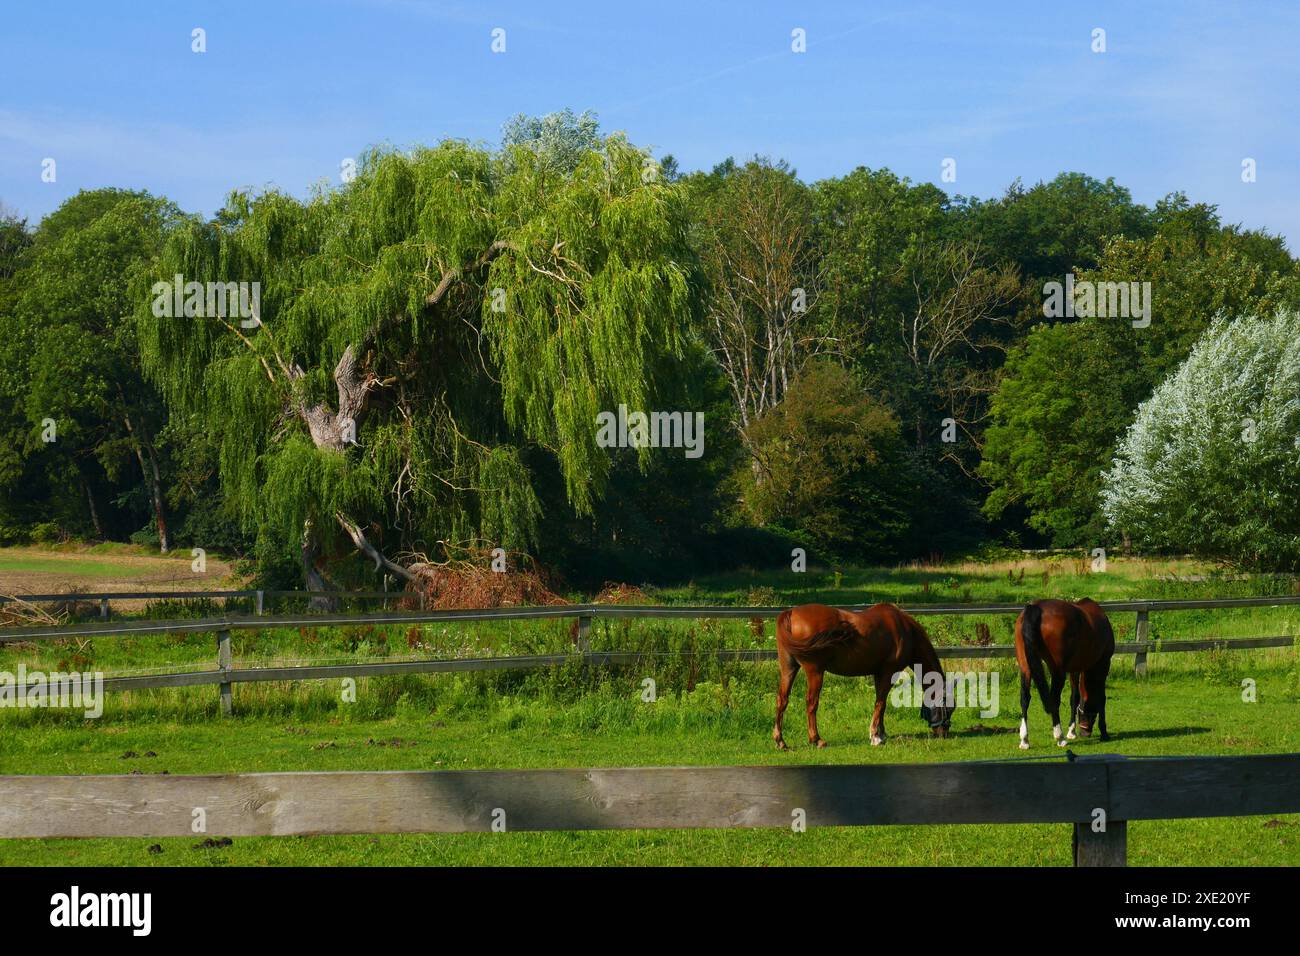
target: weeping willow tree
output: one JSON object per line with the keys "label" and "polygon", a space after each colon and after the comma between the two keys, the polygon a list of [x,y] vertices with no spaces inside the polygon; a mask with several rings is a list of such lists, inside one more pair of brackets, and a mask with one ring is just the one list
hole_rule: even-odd
{"label": "weeping willow tree", "polygon": [[[221,482],[247,527],[300,554],[309,588],[320,589],[327,559],[357,548],[380,568],[417,583],[427,555],[469,541],[516,550],[535,550],[541,510],[530,461],[559,469],[572,508],[587,514],[604,491],[611,463],[596,441],[598,412],[617,407],[650,408],[681,352],[695,299],[684,210],[676,188],[647,175],[647,154],[613,136],[571,163],[559,166],[523,144],[495,153],[457,142],[412,151],[376,150],[362,158],[353,182],[300,201],[280,193],[234,194],[213,221],[185,223],[166,244],[152,288],[139,290],[138,322],[145,367],[172,407],[201,417],[218,443]],[[209,283],[257,283],[253,319],[230,308],[235,292],[189,309],[202,315],[159,315],[168,285],[175,282],[204,284],[182,288],[185,301]]]}

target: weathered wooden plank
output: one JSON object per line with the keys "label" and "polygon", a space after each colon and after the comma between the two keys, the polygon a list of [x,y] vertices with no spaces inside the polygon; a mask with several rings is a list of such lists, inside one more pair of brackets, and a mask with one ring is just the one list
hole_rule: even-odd
{"label": "weathered wooden plank", "polygon": [[1125,820],[1168,819],[1300,812],[1300,753],[1220,757],[1131,759],[1109,763],[1112,818]]}
{"label": "weathered wooden plank", "polygon": [[1078,867],[1127,866],[1127,823],[1122,820],[1112,820],[1107,823],[1105,830],[1097,833],[1089,823],[1075,823],[1073,829],[1074,865]]}
{"label": "weathered wooden plank", "polygon": [[1101,764],[932,764],[865,766],[637,768],[574,770],[276,773],[217,776],[0,776],[0,837],[190,836],[196,808],[203,808],[208,833],[231,836],[487,831],[501,818],[506,830],[555,830],[762,827],[789,827],[801,810],[807,826],[980,823],[1079,823],[1105,801],[1105,769]]}
{"label": "weathered wooden plank", "polygon": [[[257,616],[227,615],[213,618],[161,621],[124,621],[44,627],[18,627],[0,628],[0,644],[63,638],[168,633],[202,633],[222,630],[315,627],[332,625],[450,623],[472,621],[561,619],[591,617],[705,618],[710,617],[748,617],[761,616],[747,612],[733,613],[738,609],[715,609],[717,614],[701,608],[618,608],[602,606],[573,605],[541,608],[503,608],[484,610],[458,610],[427,612],[391,612]],[[1195,641],[1170,641],[1148,646],[1148,650],[1166,651],[1286,646],[1294,642],[1294,636],[1274,636],[1261,638],[1212,638]],[[991,645],[986,647],[939,648],[940,655],[956,657],[1002,656],[1014,653],[1008,645]],[[1142,645],[1134,643],[1118,645],[1115,653],[1139,653]]]}
{"label": "weathered wooden plank", "polygon": [[224,683],[230,680],[221,671],[212,670],[157,674],[135,675],[119,677],[106,677],[103,682],[104,691],[110,693],[162,688],[193,687]]}
{"label": "weathered wooden plank", "polygon": [[[60,625],[55,627],[17,627],[0,629],[0,643],[48,639],[72,636],[101,636],[162,632],[203,632],[231,628],[307,627],[339,624],[428,623],[522,619],[581,618],[666,618],[670,619],[775,617],[783,607],[620,606],[576,605],[436,611],[256,616],[246,617],[237,615],[199,620]],[[1300,603],[1300,596],[1176,601],[1106,602],[1102,605],[1111,611],[1137,610],[1143,616],[1154,610],[1279,606]],[[909,606],[904,609],[916,616],[947,615],[1012,614],[1021,611],[1021,605],[937,605]],[[257,597],[257,591],[233,591],[229,592],[154,592],[83,595],[48,595],[26,596],[30,600],[47,598],[65,600],[94,597]],[[390,592],[318,592],[323,595],[363,598],[392,597]],[[317,592],[259,592],[263,594],[309,596]],[[1141,654],[1140,646],[1133,653]]]}
{"label": "weathered wooden plank", "polygon": [[[1289,647],[1295,644],[1295,637],[1289,635],[1255,638],[1212,638],[1178,641],[1162,641],[1145,644],[1146,651],[1150,653],[1185,652],[1211,650],[1238,650],[1283,647]],[[1134,653],[1140,650],[1142,646],[1134,643],[1116,645],[1116,653]]]}
{"label": "weathered wooden plank", "polygon": [[554,654],[496,658],[478,658],[435,660],[417,660],[335,665],[299,665],[279,667],[237,669],[230,671],[229,680],[235,683],[293,680],[335,679],[345,677],[369,677],[419,673],[443,673],[518,669],[525,670],[557,666],[576,659],[574,655]]}
{"label": "weathered wooden plank", "polygon": [[233,713],[232,686],[228,678],[232,667],[232,659],[231,636],[228,630],[218,632],[217,640],[218,654],[217,664],[219,672],[227,678],[219,684],[220,706],[223,715],[229,716]]}
{"label": "weathered wooden plank", "polygon": [[[138,690],[252,682],[342,679],[424,673],[467,672],[497,670],[529,670],[562,665],[580,658],[585,664],[601,666],[650,663],[673,655],[622,651],[597,651],[576,659],[574,654],[534,655],[498,658],[434,659],[324,665],[298,665],[232,669],[227,672],[207,670],[104,678],[104,691],[112,693]],[[1220,648],[1237,649],[1292,646],[1294,640],[1289,637],[1251,639],[1169,642],[1158,649],[1175,652]],[[1015,656],[1011,645],[936,647],[939,657],[949,659],[980,659]],[[776,651],[771,649],[738,648],[713,651],[712,656],[722,662],[755,662],[776,660]],[[1119,645],[1115,653],[1133,653],[1137,645]]]}
{"label": "weathered wooden plank", "polygon": [[1146,675],[1147,669],[1147,645],[1149,638],[1149,612],[1145,610],[1137,611],[1135,630],[1135,642],[1138,648],[1135,657],[1135,675],[1141,677]]}
{"label": "weathered wooden plank", "polygon": [[229,683],[340,679],[346,677],[369,677],[421,673],[433,673],[512,669],[527,670],[559,665],[571,660],[571,655],[537,655],[506,658],[397,661],[361,664],[313,665],[233,669],[228,672],[214,670],[104,678],[105,692],[116,692]]}
{"label": "weathered wooden plank", "polygon": [[551,608],[505,608],[482,610],[457,610],[426,612],[388,612],[333,614],[275,615],[258,617],[253,615],[227,615],[211,618],[163,621],[121,621],[102,624],[78,624],[47,627],[12,627],[0,629],[0,644],[53,639],[75,636],[86,637],[158,633],[201,633],[232,629],[250,630],[276,628],[316,627],[333,625],[442,623],[526,619],[565,619],[579,616],[580,607],[558,606]]}

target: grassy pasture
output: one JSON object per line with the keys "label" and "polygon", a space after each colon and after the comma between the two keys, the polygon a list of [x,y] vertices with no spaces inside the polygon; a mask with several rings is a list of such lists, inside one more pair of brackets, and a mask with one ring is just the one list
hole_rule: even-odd
{"label": "grassy pasture", "polygon": [[[805,744],[800,682],[785,725],[792,752],[779,754],[770,743],[776,664],[720,664],[680,652],[772,645],[771,622],[618,620],[594,623],[592,647],[648,652],[642,667],[608,670],[569,666],[538,672],[380,678],[358,681],[356,703],[341,701],[339,681],[235,685],[236,717],[220,719],[214,686],[110,695],[101,720],[64,712],[0,710],[0,773],[219,773],[253,771],[903,762],[1017,758],[1018,682],[1011,660],[968,661],[959,665],[998,675],[997,715],[959,710],[951,741],[932,740],[914,710],[888,710],[889,744],[873,749],[866,738],[873,694],[867,682],[828,676],[818,722],[831,746],[821,752]],[[239,839],[230,847],[195,848],[196,839],[0,841],[0,863],[168,865],[304,864],[1069,864],[1069,833],[1063,826],[956,826],[782,831],[666,831]],[[1148,678],[1134,678],[1131,657],[1116,658],[1110,697],[1111,742],[1077,741],[1074,750],[1139,755],[1263,753],[1300,750],[1300,674],[1293,649],[1151,655]],[[1094,574],[1059,559],[981,568],[978,564],[779,575],[739,574],[653,592],[663,603],[933,602],[1025,600],[1038,595],[1163,598],[1290,592],[1286,580],[1232,580],[1185,562],[1109,562],[1107,574]],[[540,653],[571,647],[568,621],[235,631],[235,664]],[[1129,825],[1132,864],[1300,864],[1299,817],[1140,822]],[[22,645],[0,649],[0,670],[51,668],[78,657],[109,674],[215,666],[213,635],[179,635]],[[1296,608],[1152,614],[1153,637],[1254,636],[1295,633]],[[1010,642],[1011,617],[924,619],[937,644],[980,641],[980,622],[994,643]],[[1037,701],[1030,715],[1032,757],[1060,757]],[[1114,621],[1120,640],[1132,637],[1133,614]],[[641,701],[645,677],[656,680],[657,701]],[[1241,682],[1256,681],[1257,703],[1243,702]],[[182,608],[167,606],[149,612],[169,618]]]}

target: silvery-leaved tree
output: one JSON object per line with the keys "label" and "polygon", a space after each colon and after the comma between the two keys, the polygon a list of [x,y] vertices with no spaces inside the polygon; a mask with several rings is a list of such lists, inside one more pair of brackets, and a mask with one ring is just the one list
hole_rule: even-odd
{"label": "silvery-leaved tree", "polygon": [[1112,467],[1103,476],[1102,509],[1109,523],[1141,546],[1189,552],[1260,570],[1293,570],[1300,567],[1300,314],[1284,312],[1270,318],[1242,318],[1230,323],[1220,318],[1203,334],[1186,359],[1139,408],[1135,420],[1119,443]]}
{"label": "silvery-leaved tree", "polygon": [[191,222],[166,245],[155,282],[258,283],[259,315],[158,316],[159,286],[140,290],[139,328],[146,367],[171,406],[203,417],[219,441],[221,482],[247,524],[283,548],[300,548],[308,587],[323,588],[325,561],[355,547],[380,568],[418,586],[426,557],[467,543],[525,550],[535,545],[540,506],[534,487],[536,468],[558,468],[571,506],[584,513],[603,492],[610,465],[607,452],[596,445],[597,414],[621,403],[645,409],[684,341],[695,300],[685,217],[677,189],[654,176],[646,154],[615,135],[569,164],[557,164],[526,144],[497,153],[452,141],[412,151],[376,150],[363,157],[351,182],[302,202],[278,192],[234,196],[212,222]]}

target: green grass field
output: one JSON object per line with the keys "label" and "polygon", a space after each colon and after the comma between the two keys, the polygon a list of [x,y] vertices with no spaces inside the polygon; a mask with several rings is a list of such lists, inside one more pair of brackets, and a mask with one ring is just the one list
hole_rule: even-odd
{"label": "green grass field", "polygon": [[[215,687],[113,694],[98,721],[65,712],[0,710],[0,773],[216,773],[266,771],[861,763],[1017,759],[1018,678],[1009,659],[962,664],[998,675],[999,709],[994,717],[959,710],[949,741],[933,740],[914,711],[889,709],[887,745],[873,749],[866,738],[873,693],[866,682],[828,676],[819,719],[827,750],[807,746],[802,707],[792,703],[785,725],[792,752],[777,753],[770,740],[776,670],[774,664],[720,664],[678,652],[772,645],[770,621],[761,635],[743,621],[643,621],[597,621],[592,646],[658,653],[639,668],[584,671],[576,665],[539,672],[420,676],[359,680],[355,704],[342,701],[339,681],[235,685],[236,716],[220,718]],[[743,864],[1069,865],[1070,838],[1065,826],[955,826],[951,827],[815,828],[804,834],[770,830],[592,832],[238,839],[230,847],[196,848],[199,839],[0,840],[0,864],[232,865],[247,864]],[[1300,674],[1293,649],[1152,655],[1147,678],[1133,677],[1131,656],[1116,658],[1108,708],[1113,740],[1074,742],[1076,752],[1140,755],[1269,753],[1300,750]],[[1290,581],[1224,579],[1182,562],[1110,562],[1107,574],[1092,574],[1063,562],[1021,561],[1025,571],[993,564],[778,575],[735,575],[653,593],[664,603],[717,603],[1021,601],[1039,595],[1155,598],[1289,592]],[[567,621],[236,632],[235,666],[273,662],[534,653],[571,647]],[[1300,817],[1138,822],[1130,825],[1129,856],[1133,864],[1300,864]],[[109,674],[215,665],[211,634],[29,644],[0,650],[0,669],[51,667],[77,659]],[[1294,634],[1294,608],[1153,614],[1154,637]],[[977,640],[978,618],[925,618],[937,644]],[[1037,700],[1030,715],[1032,756],[1062,759]],[[991,640],[1009,643],[1011,617],[988,617]],[[655,678],[658,700],[641,702],[642,680]],[[1114,620],[1121,641],[1132,634],[1132,614]],[[1256,682],[1257,702],[1243,702],[1242,680]]]}

